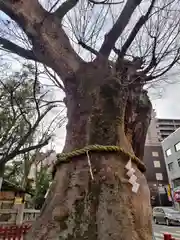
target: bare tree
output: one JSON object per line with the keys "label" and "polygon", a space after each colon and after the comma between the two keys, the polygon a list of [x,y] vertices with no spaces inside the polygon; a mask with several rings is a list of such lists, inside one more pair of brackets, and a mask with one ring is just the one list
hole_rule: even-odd
{"label": "bare tree", "polygon": [[[39,219],[35,224],[27,239],[60,239],[67,240],[92,239],[115,240],[144,239],[148,240],[152,239],[151,212],[149,190],[143,173],[144,167],[143,162],[136,159],[132,166],[136,171],[137,180],[140,185],[138,192],[133,194],[126,175],[125,166],[128,160],[128,154],[134,154],[142,160],[146,133],[149,124],[152,106],[145,90],[143,90],[144,85],[158,79],[169,71],[180,59],[179,28],[179,5],[178,0],[127,0],[123,1],[113,0],[68,0],[64,1],[12,0],[0,0],[0,9],[9,16],[8,25],[17,24],[26,35],[28,43],[27,48],[13,42],[3,28],[0,40],[1,47],[5,50],[30,60],[34,60],[54,70],[60,79],[55,83],[63,87],[66,96],[64,100],[66,105],[68,122],[66,139],[64,149],[65,153],[91,145],[114,145],[123,148],[126,154],[107,153],[103,152],[99,154],[93,152],[82,155],[76,160],[72,156],[68,164],[56,165],[54,181]],[[86,53],[81,50],[86,48]]]}

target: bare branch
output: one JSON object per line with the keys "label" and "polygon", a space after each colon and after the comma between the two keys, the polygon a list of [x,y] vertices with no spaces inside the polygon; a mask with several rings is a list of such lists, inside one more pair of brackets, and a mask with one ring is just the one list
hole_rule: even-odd
{"label": "bare branch", "polygon": [[8,40],[4,38],[0,37],[0,44],[4,49],[9,51],[10,52],[14,53],[20,56],[30,60],[37,60],[33,52],[34,51],[28,50],[27,50],[19,46]]}
{"label": "bare branch", "polygon": [[[32,0],[20,1],[16,1],[12,2],[8,0],[9,1],[0,0],[0,9],[15,21],[23,30],[27,35],[33,46],[33,51],[37,59],[36,60],[52,68],[60,75],[61,79],[65,80],[68,76],[77,71],[80,65],[83,61],[77,54],[72,47],[67,36],[60,23],[58,18],[53,14],[47,12],[41,5],[38,0],[30,1]],[[62,63],[59,66],[59,61]]]}
{"label": "bare branch", "polygon": [[48,76],[56,86],[63,90],[65,93],[65,88],[64,87],[57,78],[55,74],[53,75],[45,65],[44,64],[44,68]]}
{"label": "bare branch", "polygon": [[148,19],[151,12],[153,8],[154,4],[156,0],[152,0],[152,1],[148,9],[148,10],[145,15],[140,17],[138,21],[133,28],[128,38],[122,47],[119,53],[119,56],[117,57],[122,58],[124,56],[127,50],[132,43],[142,26],[143,26]]}
{"label": "bare branch", "polygon": [[99,2],[94,0],[88,0],[89,2],[93,4],[97,4],[110,5],[114,5],[123,3],[125,1],[113,2],[109,2],[109,0],[104,0]]}
{"label": "bare branch", "polygon": [[16,154],[16,155],[23,154],[29,152],[33,150],[39,149],[45,146],[50,142],[48,141],[52,138],[50,137],[44,140],[44,141],[39,143],[39,144],[27,147],[28,148],[24,148],[22,149],[17,151]]}
{"label": "bare branch", "polygon": [[97,51],[84,43],[80,40],[79,40],[78,44],[80,45],[85,49],[97,56],[99,54],[98,51]]}
{"label": "bare branch", "polygon": [[127,25],[130,19],[138,5],[143,1],[141,0],[128,0],[125,5],[119,17],[114,25],[107,35],[106,35],[103,43],[101,47],[99,53],[107,57],[109,57],[110,53],[114,46],[117,40]]}
{"label": "bare branch", "polygon": [[[35,122],[33,126],[29,129],[28,129],[27,133],[23,136],[22,137],[14,150],[10,153],[5,155],[5,156],[1,158],[1,163],[5,163],[10,160],[14,158],[14,157],[18,155],[16,154],[24,153],[25,151],[26,150],[21,149],[24,144],[27,140],[34,132],[37,128],[39,124],[42,120],[52,108],[56,107],[52,105],[48,107]],[[44,146],[48,144],[48,142],[46,141],[42,144],[46,144]],[[29,151],[34,150],[32,149],[31,149],[33,146],[31,147]],[[35,148],[34,149],[39,148],[37,147]],[[48,140],[49,142],[49,137]]]}
{"label": "bare branch", "polygon": [[154,39],[154,41],[152,51],[152,55],[151,60],[149,64],[149,66],[146,66],[148,67],[144,69],[143,72],[145,74],[149,72],[152,68],[156,66],[157,63],[156,58],[156,51],[157,41],[157,37],[153,37]]}
{"label": "bare branch", "polygon": [[165,70],[156,75],[152,76],[154,75],[149,75],[146,79],[146,81],[150,81],[154,79],[156,79],[162,76],[170,70],[180,59],[180,54],[179,56],[180,52],[180,49],[178,49],[178,52],[176,56],[172,61],[165,69]]}
{"label": "bare branch", "polygon": [[65,15],[77,4],[79,0],[68,0],[66,1],[56,10],[54,14],[61,20],[62,20]]}
{"label": "bare branch", "polygon": [[36,97],[36,92],[38,81],[38,71],[37,62],[35,62],[35,74],[34,72],[35,76],[33,77],[35,77],[34,81],[33,90],[33,96],[35,103],[38,116],[38,118],[39,118],[41,114],[40,111],[39,107],[39,103]]}

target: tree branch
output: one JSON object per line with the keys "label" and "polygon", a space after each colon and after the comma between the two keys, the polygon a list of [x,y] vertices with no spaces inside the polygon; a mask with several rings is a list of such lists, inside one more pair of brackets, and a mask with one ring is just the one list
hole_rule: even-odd
{"label": "tree branch", "polygon": [[157,41],[157,37],[153,37],[154,39],[153,47],[152,51],[152,55],[151,60],[149,64],[142,72],[145,74],[147,74],[152,68],[156,66],[157,63],[156,58],[156,51]]}
{"label": "tree branch", "polygon": [[0,45],[5,49],[11,52],[19,55],[20,56],[25,58],[29,60],[37,60],[34,54],[33,55],[33,51],[29,50],[27,50],[19,46],[8,40],[4,38],[0,37]]}
{"label": "tree branch", "polygon": [[40,115],[39,102],[36,97],[36,93],[38,81],[38,69],[37,62],[35,62],[35,66],[34,79],[33,92],[33,96],[35,103],[37,113],[38,117],[39,118],[41,114]]}
{"label": "tree branch", "polygon": [[122,47],[119,53],[119,58],[123,58],[126,53],[127,50],[132,43],[138,33],[141,28],[149,18],[149,16],[153,8],[154,4],[156,0],[152,0],[152,1],[148,9],[148,10],[145,15],[140,17],[138,21],[135,25],[128,38]]}
{"label": "tree branch", "polygon": [[21,140],[16,148],[19,149],[20,149],[29,136],[35,131],[41,121],[51,109],[55,107],[54,105],[50,105],[41,115],[36,121],[31,129],[29,130],[28,131],[25,135]]}
{"label": "tree branch", "polygon": [[98,51],[97,51],[84,43],[80,40],[79,40],[78,44],[80,45],[85,49],[97,56],[99,54]]}
{"label": "tree branch", "polygon": [[127,1],[119,17],[114,25],[107,35],[106,34],[105,39],[100,49],[99,53],[105,56],[105,57],[109,57],[110,53],[114,46],[117,40],[120,36],[127,25],[136,8],[142,1],[143,0],[127,0]]}
{"label": "tree branch", "polygon": [[[17,161],[19,162],[14,161],[13,163],[13,165],[14,163],[13,168],[11,172],[8,173],[10,174],[5,175],[6,180],[7,179],[10,179],[10,177],[15,175],[18,169],[18,166],[22,164],[22,161]],[[9,166],[6,166],[6,169],[9,169],[7,167]]]}
{"label": "tree branch", "polygon": [[114,2],[109,2],[109,0],[105,0],[98,2],[94,0],[87,0],[91,3],[94,4],[98,5],[96,4],[110,5],[115,5],[123,3],[124,1],[115,2],[113,3]]}
{"label": "tree branch", "polygon": [[16,152],[16,155],[23,154],[31,151],[34,150],[41,148],[47,145],[48,144],[51,137],[50,137],[43,142],[33,146],[30,146],[26,148],[19,150]]}
{"label": "tree branch", "polygon": [[77,4],[79,0],[68,0],[62,4],[54,13],[61,21],[63,18],[67,13],[68,12]]}
{"label": "tree branch", "polygon": [[179,56],[180,52],[180,47],[177,52],[176,56],[166,69],[160,73],[154,76],[152,74],[148,76],[147,75],[146,82],[149,81],[153,80],[154,79],[158,78],[162,76],[170,70],[180,59],[180,54]]}
{"label": "tree branch", "polygon": [[[12,159],[16,156],[18,155],[16,154],[24,153],[25,152],[25,150],[20,150],[21,148],[27,140],[31,135],[36,130],[38,126],[41,121],[51,109],[55,107],[56,106],[52,105],[48,107],[36,121],[30,130],[29,128],[26,134],[25,134],[19,142],[15,149],[10,153],[6,155],[6,156],[1,159],[1,163],[5,163]],[[28,151],[34,150],[30,148],[30,150]],[[47,145],[47,144],[48,143],[44,144]],[[49,137],[48,140],[49,142]],[[21,152],[23,151],[24,151],[24,152]]]}
{"label": "tree branch", "polygon": [[[54,15],[56,14],[48,13],[42,6],[38,0],[24,0],[20,1],[4,0],[0,0],[0,9],[16,22],[27,35],[33,46],[32,48],[35,55],[37,59],[36,60],[50,67],[64,80],[79,69],[80,65],[83,61],[79,55],[75,51],[71,45],[67,35],[59,22],[59,18]],[[66,6],[62,4],[61,7]]]}
{"label": "tree branch", "polygon": [[65,90],[64,86],[60,83],[60,78],[59,80],[56,76],[56,75],[55,71],[54,74],[51,73],[48,68],[44,65],[44,68],[48,76],[52,81],[55,85],[65,92]]}

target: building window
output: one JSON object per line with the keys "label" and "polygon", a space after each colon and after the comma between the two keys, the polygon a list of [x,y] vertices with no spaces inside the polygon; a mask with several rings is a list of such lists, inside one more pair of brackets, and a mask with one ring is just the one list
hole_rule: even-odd
{"label": "building window", "polygon": [[156,173],[156,180],[160,180],[159,181],[163,180],[163,176],[162,173]]}
{"label": "building window", "polygon": [[178,159],[177,161],[178,163],[179,168],[180,166],[180,159]]}
{"label": "building window", "polygon": [[168,164],[168,168],[170,172],[171,171],[173,170],[173,162],[172,162]]}
{"label": "building window", "polygon": [[157,152],[152,152],[152,156],[154,157],[158,157],[159,155],[159,153]]}
{"label": "building window", "polygon": [[154,167],[156,168],[160,168],[160,161],[154,161]]}
{"label": "building window", "polygon": [[165,151],[167,157],[171,155],[172,153],[171,149],[170,148]]}
{"label": "building window", "polygon": [[173,187],[175,188],[180,186],[180,178],[176,178],[178,179],[174,179],[173,182]]}
{"label": "building window", "polygon": [[174,145],[175,149],[176,152],[180,150],[180,142],[179,142]]}

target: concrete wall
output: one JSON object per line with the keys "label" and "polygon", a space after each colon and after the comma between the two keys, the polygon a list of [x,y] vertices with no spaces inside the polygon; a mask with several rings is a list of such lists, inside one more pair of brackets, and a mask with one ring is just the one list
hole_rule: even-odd
{"label": "concrete wall", "polygon": [[151,122],[148,129],[146,139],[145,145],[148,146],[158,146],[160,145],[159,138],[159,131],[157,127],[157,123],[156,114],[154,110],[152,111]]}
{"label": "concrete wall", "polygon": [[[171,181],[175,179],[180,178],[180,168],[177,160],[180,159],[180,151],[175,151],[175,144],[179,142],[180,140],[180,128],[178,129],[168,137],[162,141],[162,146],[164,154],[165,162],[169,178],[170,182]],[[166,156],[166,153],[165,153],[167,149],[171,149],[171,153],[173,153],[169,156]],[[169,171],[168,166],[169,163],[173,163],[173,167],[172,171]]]}

